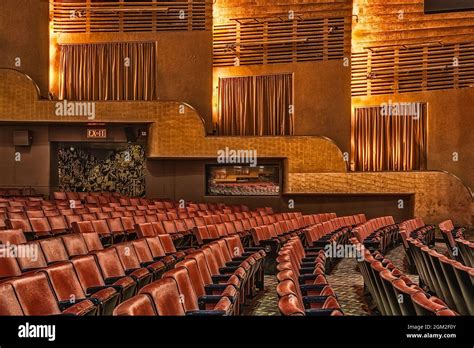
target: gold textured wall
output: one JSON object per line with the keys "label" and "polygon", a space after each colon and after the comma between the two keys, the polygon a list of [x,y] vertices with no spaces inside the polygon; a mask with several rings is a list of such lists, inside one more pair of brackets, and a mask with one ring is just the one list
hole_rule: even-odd
{"label": "gold textured wall", "polygon": [[342,174],[330,173],[292,173],[289,177],[288,190],[294,193],[326,192],[343,194],[413,194],[415,198],[414,215],[418,217],[423,217],[426,223],[438,223],[447,219],[452,219],[461,224],[472,224],[471,210],[472,200],[470,191],[459,179],[449,173],[428,171],[429,172],[397,172],[347,173]]}
{"label": "gold textured wall", "polygon": [[[441,172],[405,173],[346,173],[346,164],[338,147],[328,139],[321,137],[206,137],[202,120],[192,108],[176,102],[96,102],[96,122],[125,123],[147,123],[151,124],[148,142],[148,155],[149,159],[182,158],[194,159],[207,158],[217,158],[217,150],[227,147],[237,149],[257,149],[259,157],[273,157],[286,159],[285,193],[292,194],[304,193],[308,194],[373,193],[382,194],[413,193],[416,199],[415,210],[416,215],[424,218],[428,222],[436,222],[440,219],[451,217],[458,223],[466,224],[471,223],[471,209],[472,199],[470,191],[458,180],[450,174]],[[11,70],[0,69],[0,120],[13,122],[86,123],[87,119],[76,117],[61,117],[55,115],[55,101],[40,101],[34,83],[21,73]]]}

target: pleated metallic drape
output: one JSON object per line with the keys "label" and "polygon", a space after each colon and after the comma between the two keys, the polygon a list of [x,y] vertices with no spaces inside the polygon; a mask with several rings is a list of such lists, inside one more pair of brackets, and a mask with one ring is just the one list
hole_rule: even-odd
{"label": "pleated metallic drape", "polygon": [[[427,109],[425,103],[416,103],[414,108],[401,108],[397,116],[391,115],[383,115],[382,108],[378,107],[356,108],[352,120],[352,169],[356,171],[401,171],[422,170],[426,169],[427,161]],[[419,111],[415,118],[407,109],[415,109]]]}
{"label": "pleated metallic drape", "polygon": [[292,135],[294,131],[292,112],[290,108],[293,104],[293,74],[282,74],[280,75],[271,75],[242,77],[220,78],[218,83],[219,93],[218,124],[220,135],[248,136],[260,136],[269,135],[273,136]]}
{"label": "pleated metallic drape", "polygon": [[116,43],[104,43],[82,44],[60,45],[59,99],[78,100],[157,100],[157,58],[155,42],[118,42]]}

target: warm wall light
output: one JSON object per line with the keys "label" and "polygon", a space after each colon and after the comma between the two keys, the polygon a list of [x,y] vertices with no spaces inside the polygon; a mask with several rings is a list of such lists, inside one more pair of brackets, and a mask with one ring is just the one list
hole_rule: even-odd
{"label": "warm wall light", "polygon": [[59,75],[58,68],[57,58],[58,52],[58,38],[59,34],[55,33],[53,29],[53,24],[54,23],[50,22],[49,39],[49,89],[50,93],[54,93],[57,89],[58,83],[58,73]]}

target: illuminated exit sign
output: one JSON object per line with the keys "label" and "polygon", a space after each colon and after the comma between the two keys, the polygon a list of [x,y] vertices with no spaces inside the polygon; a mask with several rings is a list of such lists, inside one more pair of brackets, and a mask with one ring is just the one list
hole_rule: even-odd
{"label": "illuminated exit sign", "polygon": [[87,129],[87,138],[100,139],[106,139],[107,137],[107,130],[105,129]]}

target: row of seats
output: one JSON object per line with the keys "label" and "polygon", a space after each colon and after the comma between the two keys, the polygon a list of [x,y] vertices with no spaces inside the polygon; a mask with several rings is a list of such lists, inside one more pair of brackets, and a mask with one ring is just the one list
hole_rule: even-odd
{"label": "row of seats", "polygon": [[378,250],[383,252],[396,245],[399,241],[399,228],[391,216],[372,219],[356,227],[352,231],[357,240],[371,250]]}
{"label": "row of seats", "polygon": [[[184,257],[184,253],[177,253],[166,255],[160,260],[153,258],[151,251],[154,244],[161,243],[159,238],[140,240],[117,245],[113,247],[94,251],[87,249],[87,245],[82,235],[72,234],[59,238],[36,242],[39,250],[43,250],[37,260],[28,260],[37,268],[28,268],[26,273],[0,283],[0,315],[53,315],[58,314],[81,315],[110,315],[117,304],[134,296],[139,290],[160,277],[169,268]],[[46,264],[49,254],[56,255],[59,249],[63,253],[72,251],[71,256],[64,254],[63,259]],[[45,245],[46,241],[53,243]],[[80,248],[85,248],[81,253]],[[18,260],[20,266],[22,261]]]}
{"label": "row of seats", "polygon": [[258,249],[244,249],[238,236],[232,236],[211,243],[200,250],[189,254],[171,270],[165,273],[161,279],[154,282],[141,289],[138,295],[120,304],[114,311],[114,315],[121,316],[181,316],[185,315],[194,316],[236,315],[240,313],[241,307],[247,298],[252,295],[254,285],[262,290],[264,284],[262,266],[265,255],[265,251]]}
{"label": "row of seats", "polygon": [[465,229],[462,227],[455,227],[452,220],[447,220],[440,223],[439,226],[442,235],[448,249],[448,251],[451,257],[461,262],[470,267],[474,267],[473,258],[474,243],[471,242],[465,239],[464,234]]}
{"label": "row of seats", "polygon": [[409,269],[415,271],[414,267],[414,261],[413,261],[410,253],[408,253],[408,245],[407,238],[413,238],[419,240],[426,245],[433,247],[435,244],[435,231],[436,229],[434,225],[425,225],[422,218],[416,218],[409,220],[405,221],[399,225],[399,233],[401,238],[402,244],[405,250],[407,257],[407,261]]}
{"label": "row of seats", "polygon": [[374,251],[373,254],[367,249],[355,238],[350,241],[363,251],[363,258],[358,260],[359,270],[363,276],[365,285],[381,314],[385,316],[424,316],[428,315],[445,316],[453,316],[458,314],[452,310],[440,299],[431,295],[413,282],[378,251]]}
{"label": "row of seats", "polygon": [[474,268],[462,264],[441,254],[425,245],[420,241],[409,237],[407,240],[409,246],[408,251],[414,261],[418,273],[420,277],[420,283],[431,292],[435,294],[445,302],[453,309],[462,315],[474,315]]}
{"label": "row of seats", "polygon": [[88,255],[95,252],[100,252],[116,248],[120,254],[121,246],[128,245],[127,254],[122,257],[121,261],[125,265],[129,262],[125,256],[132,257],[133,255],[130,246],[132,246],[137,254],[137,259],[140,263],[135,262],[136,265],[154,261],[162,261],[166,265],[174,258],[184,256],[184,252],[177,251],[170,236],[164,235],[117,244],[112,248],[104,248],[97,233],[78,234],[74,233],[58,237],[50,238],[32,242],[26,242],[25,238],[18,234],[16,237],[18,242],[17,249],[25,251],[6,257],[0,257],[0,282],[11,278],[20,276],[43,269],[55,263],[69,261],[76,257]]}
{"label": "row of seats", "polygon": [[335,218],[328,221],[323,221],[314,216],[314,224],[311,224],[310,227],[305,230],[305,244],[309,247],[323,247],[329,243],[336,243],[345,244],[347,241],[348,233],[355,227],[365,222],[366,221],[364,214]]}
{"label": "row of seats", "polygon": [[288,240],[280,251],[277,260],[277,278],[279,282],[277,289],[279,300],[278,306],[281,314],[285,316],[339,316],[343,315],[341,308],[333,289],[328,284],[325,274],[325,268],[326,256],[323,250],[316,252],[305,252],[300,238],[296,236]]}
{"label": "row of seats", "polygon": [[[135,224],[152,223],[161,226],[161,229],[177,238],[189,235],[196,226],[201,226],[209,224],[228,222],[236,222],[238,218],[243,218],[244,224],[246,219],[240,213],[215,215],[200,217],[181,219],[175,216],[176,219],[159,220],[158,214],[150,215],[142,215],[122,217],[107,217],[106,213],[89,213],[80,215],[63,215],[43,217],[15,218],[6,219],[5,223],[5,227],[11,229],[21,229],[32,238],[41,238],[71,232],[74,224],[87,221],[93,224],[103,224],[103,232],[98,232],[102,235],[113,236],[121,240],[129,234],[135,234]],[[275,218],[271,215],[260,215],[259,214],[249,218],[250,223],[254,221],[256,225],[270,222],[271,220],[283,219],[285,215],[290,216],[296,215],[296,213],[277,214]]]}

